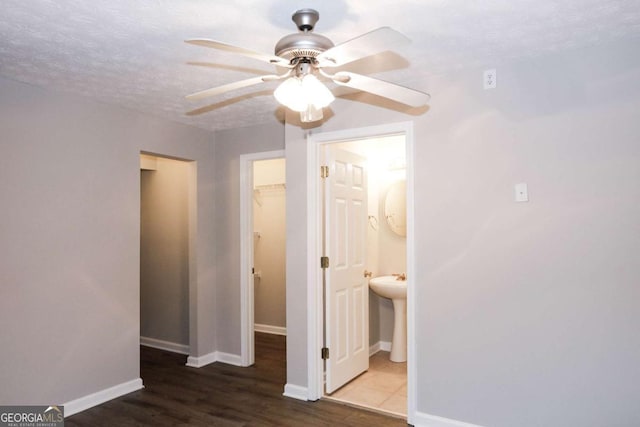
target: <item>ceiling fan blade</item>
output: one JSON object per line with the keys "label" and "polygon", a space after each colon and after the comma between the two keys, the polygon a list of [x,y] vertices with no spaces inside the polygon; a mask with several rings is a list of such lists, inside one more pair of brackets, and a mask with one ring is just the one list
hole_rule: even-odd
{"label": "ceiling fan blade", "polygon": [[288,60],[279,57],[274,55],[264,54],[240,47],[217,41],[210,39],[190,39],[185,41],[186,43],[208,47],[226,51],[229,52],[238,54],[265,62],[284,67],[291,67]]}
{"label": "ceiling fan blade", "polygon": [[337,84],[367,92],[393,100],[409,106],[416,107],[426,105],[430,98],[429,94],[392,83],[358,74],[350,72],[341,71],[330,76]]}
{"label": "ceiling fan blade", "polygon": [[317,59],[320,63],[320,67],[337,67],[356,60],[388,50],[396,46],[411,43],[409,39],[401,33],[389,27],[382,27],[361,35],[355,38],[337,45],[318,55]]}
{"label": "ceiling fan blade", "polygon": [[287,77],[291,73],[286,73],[282,76],[274,75],[267,75],[248,79],[212,88],[197,92],[186,96],[187,99],[192,100],[200,99],[213,96],[240,88],[246,87],[265,82],[277,80]]}

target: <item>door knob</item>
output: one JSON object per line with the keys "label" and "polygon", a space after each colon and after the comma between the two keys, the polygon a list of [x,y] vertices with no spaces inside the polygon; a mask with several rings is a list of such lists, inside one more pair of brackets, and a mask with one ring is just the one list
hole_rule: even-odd
{"label": "door knob", "polygon": [[372,277],[372,272],[365,270],[364,273],[364,277],[367,278],[367,277],[370,278]]}

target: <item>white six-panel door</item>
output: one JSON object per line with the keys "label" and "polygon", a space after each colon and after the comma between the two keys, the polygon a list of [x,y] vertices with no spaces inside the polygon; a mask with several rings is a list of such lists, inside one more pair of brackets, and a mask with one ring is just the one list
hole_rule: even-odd
{"label": "white six-panel door", "polygon": [[369,368],[369,324],[368,279],[363,276],[366,267],[367,203],[367,182],[366,159],[356,154],[339,149],[333,144],[328,146],[325,158],[329,169],[329,177],[325,179],[325,254],[330,258],[329,267],[326,271],[326,339],[329,350],[329,358],[326,365],[326,392],[331,393]]}

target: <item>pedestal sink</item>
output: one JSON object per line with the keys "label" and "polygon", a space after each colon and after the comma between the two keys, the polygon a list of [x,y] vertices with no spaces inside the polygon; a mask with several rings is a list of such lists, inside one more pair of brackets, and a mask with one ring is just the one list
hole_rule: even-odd
{"label": "pedestal sink", "polygon": [[405,362],[407,355],[407,325],[406,308],[407,284],[406,280],[400,280],[395,276],[383,276],[374,278],[369,281],[369,286],[373,292],[382,297],[392,299],[394,310],[394,324],[391,348],[390,360],[394,362]]}

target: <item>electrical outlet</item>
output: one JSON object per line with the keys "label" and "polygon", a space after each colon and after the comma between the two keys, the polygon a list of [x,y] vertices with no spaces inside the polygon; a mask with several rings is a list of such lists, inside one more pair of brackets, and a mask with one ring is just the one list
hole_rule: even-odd
{"label": "electrical outlet", "polygon": [[488,69],[490,70],[485,70],[483,76],[483,81],[484,89],[492,89],[496,88],[496,80],[497,78],[496,73],[496,69]]}

